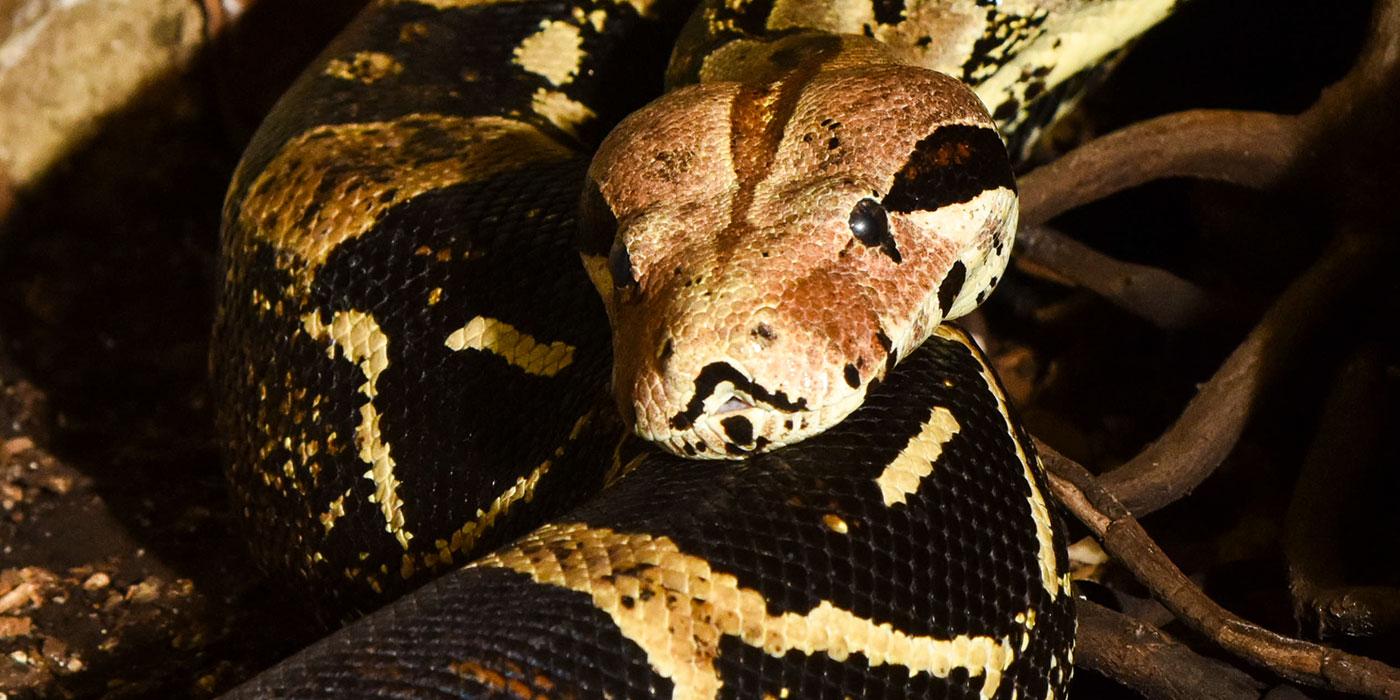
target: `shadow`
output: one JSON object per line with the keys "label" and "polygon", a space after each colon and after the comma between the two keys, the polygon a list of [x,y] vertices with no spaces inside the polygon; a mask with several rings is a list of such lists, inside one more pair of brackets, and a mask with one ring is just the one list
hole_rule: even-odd
{"label": "shadow", "polygon": [[[141,578],[156,570],[192,581],[194,598],[178,623],[203,632],[199,642],[171,652],[180,630],[154,631],[163,653],[126,645],[87,661],[85,671],[59,680],[66,694],[104,693],[110,676],[124,678],[153,695],[212,692],[271,662],[319,632],[287,623],[303,616],[278,608],[279,595],[264,587],[234,526],[213,429],[207,373],[208,334],[213,321],[220,213],[224,192],[245,141],[270,106],[302,68],[364,2],[341,0],[329,3],[257,3],[230,32],[205,45],[187,69],[153,79],[31,187],[16,194],[0,234],[0,355],[49,399],[53,421],[40,445],[90,480],[106,511],[87,531],[115,523],[127,533],[88,547],[69,548],[53,544],[44,528],[56,528],[84,538],[84,531],[49,511],[38,511],[18,527],[14,551],[43,554],[3,566],[42,565],[56,571],[99,562],[83,560],[96,550]],[[211,675],[215,683],[195,682],[198,675]],[[61,628],[44,631],[63,638]]]}
{"label": "shadow", "polygon": [[[211,631],[201,647],[178,650],[127,648],[109,655],[105,666],[129,679],[150,675],[149,696],[173,696],[217,692],[302,645],[318,631],[291,622],[302,617],[258,577],[232,518],[212,427],[211,399],[206,382],[208,332],[212,322],[220,210],[225,188],[244,142],[284,88],[363,2],[352,0],[323,3],[280,3],[264,0],[248,11],[234,30],[206,47],[188,71],[155,79],[33,187],[18,195],[0,236],[0,353],[48,397],[56,419],[45,447],[89,477],[109,510],[140,549],[182,578],[190,579],[203,602],[191,611],[190,625]],[[1145,40],[1140,63],[1124,65],[1122,85],[1137,85],[1138,94],[1116,93],[1115,102],[1163,112],[1193,86],[1178,77],[1180,63],[1151,54]],[[1105,208],[1079,227],[1106,239],[1123,228],[1114,211]],[[95,666],[65,689],[77,695],[105,692],[108,675]],[[1125,256],[1175,260],[1181,251],[1142,250],[1143,235]],[[1342,52],[1359,25],[1343,23],[1328,51]],[[1282,82],[1294,92],[1267,106],[1288,106],[1301,98],[1296,77]],[[1203,24],[1231,33],[1238,23],[1199,18],[1180,33]],[[1138,394],[1122,398],[1132,411],[1153,405]],[[1308,36],[1315,15],[1303,15],[1292,31]],[[1295,57],[1297,42],[1273,37],[1273,45]],[[1249,66],[1279,70],[1271,61],[1241,61]],[[1206,12],[1222,3],[1200,3],[1185,10]],[[1182,50],[1208,63],[1215,53]],[[1131,211],[1148,211],[1140,201],[1127,199]],[[1138,427],[1158,420],[1132,415]],[[1132,120],[1141,114],[1120,112],[1114,119]],[[1326,74],[1308,79],[1322,85]]]}

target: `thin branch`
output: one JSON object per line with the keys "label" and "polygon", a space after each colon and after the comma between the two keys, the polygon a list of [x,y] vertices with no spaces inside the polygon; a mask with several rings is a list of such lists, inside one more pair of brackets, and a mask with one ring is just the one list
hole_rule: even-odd
{"label": "thin branch", "polygon": [[1361,487],[1366,470],[1376,466],[1384,434],[1379,392],[1384,371],[1376,347],[1358,352],[1341,372],[1325,404],[1317,434],[1303,462],[1285,520],[1284,548],[1288,563],[1295,615],[1301,624],[1310,623],[1321,640],[1333,635],[1372,636],[1400,627],[1400,589],[1381,586],[1348,586],[1342,574],[1348,569],[1338,546],[1346,539],[1339,520],[1362,498]]}
{"label": "thin branch", "polygon": [[1293,681],[1325,689],[1383,698],[1400,698],[1400,669],[1366,658],[1316,644],[1282,636],[1241,619],[1217,605],[1170,561],[1127,509],[1083,467],[1040,443],[1036,445],[1049,472],[1050,488],[1057,498],[1103,542],[1105,548],[1183,622],[1241,659]]}
{"label": "thin branch", "polygon": [[1287,288],[1265,313],[1261,320],[1184,409],[1180,417],[1164,434],[1128,462],[1100,476],[1104,486],[1140,517],[1178,500],[1206,479],[1233,449],[1264,387],[1274,378],[1323,314],[1369,277],[1367,273],[1385,258],[1377,254],[1378,241],[1342,236],[1316,264]]}
{"label": "thin branch", "polygon": [[[1096,139],[1019,178],[1021,226],[1035,227],[1069,210],[1151,181],[1178,176],[1227,182],[1256,189],[1277,187],[1320,154],[1329,154],[1331,162],[1349,162],[1365,171],[1370,163],[1389,167],[1396,140],[1390,121],[1400,100],[1400,0],[1379,0],[1374,8],[1371,31],[1356,62],[1346,75],[1324,91],[1314,104],[1298,116],[1252,111],[1201,109],[1174,113],[1139,122]],[[1345,197],[1390,194],[1380,181],[1358,188],[1352,178],[1325,184]],[[1354,145],[1348,149],[1335,149],[1337,143]],[[1357,132],[1369,135],[1364,139],[1353,138]]]}
{"label": "thin branch", "polygon": [[[1389,118],[1394,113],[1375,107],[1400,98],[1400,0],[1381,0],[1374,10],[1372,31],[1356,65],[1299,117],[1253,112],[1203,110],[1177,113],[1133,125],[1093,141],[1021,178],[1022,226],[1033,227],[1064,211],[1151,180],[1177,175],[1228,181],[1252,187],[1276,186],[1300,167],[1318,164],[1309,144],[1337,142],[1326,134],[1355,126],[1347,120]],[[1340,237],[1327,255],[1285,291],[1164,435],[1126,464],[1102,476],[1103,484],[1140,516],[1179,499],[1210,475],[1234,446],[1256,400],[1308,329],[1329,307],[1367,277],[1380,260],[1380,236],[1359,236]],[[1379,158],[1384,164],[1365,177],[1336,177],[1341,183],[1324,183],[1329,190],[1346,189],[1338,199],[1393,213],[1388,181],[1373,172],[1393,172],[1393,162],[1386,159],[1396,144],[1395,129],[1354,129],[1371,135],[1361,156],[1328,152],[1323,172],[1357,167],[1354,161]],[[1357,234],[1375,234],[1385,227],[1378,217],[1371,229]]]}
{"label": "thin branch", "polygon": [[[1400,98],[1396,91],[1400,78],[1400,0],[1378,0],[1372,9],[1371,28],[1354,64],[1347,74],[1326,89],[1309,109],[1298,116],[1305,129],[1334,130],[1357,119],[1375,119],[1390,125],[1394,111],[1379,109],[1380,104],[1396,105]],[[1367,150],[1375,151],[1373,144],[1368,143]],[[1381,139],[1387,135],[1377,134]]]}
{"label": "thin branch", "polygon": [[1019,262],[1032,262],[1052,270],[1056,276],[1096,293],[1111,303],[1162,328],[1174,330],[1191,327],[1209,315],[1214,305],[1205,290],[1160,268],[1117,260],[1046,226],[1037,226],[1020,230],[1017,235]]}
{"label": "thin branch", "polygon": [[1264,684],[1245,673],[1220,661],[1199,655],[1180,642],[1151,625],[1083,599],[1076,601],[1078,625],[1075,653],[1077,665],[1092,669],[1140,693],[1150,700],[1257,700],[1265,689]]}
{"label": "thin branch", "polygon": [[1140,122],[1100,137],[1019,178],[1021,227],[1037,226],[1064,212],[1151,181],[1173,177],[1192,177],[1233,183],[1254,188],[1266,188],[1280,184],[1298,159],[1304,145],[1294,117],[1263,112],[1227,110],[1192,110],[1170,114]]}

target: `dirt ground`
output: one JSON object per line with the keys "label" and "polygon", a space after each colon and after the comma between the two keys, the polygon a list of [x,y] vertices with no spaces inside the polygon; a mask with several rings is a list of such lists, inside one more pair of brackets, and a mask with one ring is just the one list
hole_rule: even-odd
{"label": "dirt ground", "polygon": [[[213,310],[220,203],[242,143],[274,97],[348,14],[345,1],[327,14],[263,4],[244,26],[204,52],[188,71],[152,83],[39,183],[16,196],[0,234],[0,698],[208,697],[225,690],[322,634],[258,576],[233,525],[212,427],[206,355]],[[1059,218],[1057,226],[1118,257],[1163,266],[1222,295],[1222,313],[1208,325],[1164,332],[1085,295],[1024,275],[1012,275],[983,318],[1000,370],[1034,434],[1092,467],[1113,466],[1163,430],[1276,293],[1321,248],[1322,210],[1226,187],[1167,181],[1129,192]],[[1227,608],[1283,633],[1297,634],[1277,538],[1295,474],[1342,353],[1361,338],[1375,339],[1388,355],[1390,403],[1397,383],[1395,331],[1371,315],[1340,310],[1296,361],[1224,468],[1195,494],[1146,521],[1173,558]],[[1070,134],[1100,132],[1170,110],[1202,106],[1298,111],[1350,65],[1367,22],[1365,5],[1345,11],[1323,1],[1295,3],[1261,18],[1234,3],[1200,0],[1143,43],[1089,103]],[[1361,534],[1356,549],[1363,561],[1378,538],[1390,541],[1391,558],[1357,570],[1379,582],[1400,583],[1400,565],[1393,556],[1396,515],[1377,501],[1356,506]],[[1351,649],[1400,663],[1400,639],[1344,642]],[[1151,604],[1088,583],[1089,594],[1152,617]],[[1080,698],[1124,694],[1099,676],[1080,673]],[[1279,698],[1300,695],[1263,673],[1258,679]],[[1400,490],[1400,477],[1378,476],[1373,493]],[[1132,594],[1122,575],[1108,570],[1105,580]],[[286,26],[309,28],[287,44]]]}

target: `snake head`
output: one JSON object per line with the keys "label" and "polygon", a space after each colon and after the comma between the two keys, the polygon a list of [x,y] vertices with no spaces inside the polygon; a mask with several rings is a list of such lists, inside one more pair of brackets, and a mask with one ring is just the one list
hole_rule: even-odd
{"label": "snake head", "polygon": [[929,336],[938,323],[976,308],[1004,271],[1018,217],[1015,185],[1006,151],[981,101],[959,81],[935,72],[898,64],[790,72],[766,84],[704,83],[675,90],[624,120],[605,140],[591,165],[581,208],[580,252],[612,322],[614,350],[613,390],[623,415],[641,436],[681,456],[735,458],[802,440],[835,424],[860,405],[868,389]]}

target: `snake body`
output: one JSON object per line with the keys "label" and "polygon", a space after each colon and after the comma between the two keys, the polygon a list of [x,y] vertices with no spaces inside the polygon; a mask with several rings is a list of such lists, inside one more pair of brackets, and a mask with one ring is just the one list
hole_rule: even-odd
{"label": "snake body", "polygon": [[[1040,466],[979,349],[942,319],[972,309],[997,282],[1014,229],[1014,185],[993,122],[1018,153],[1089,71],[1171,9],[1160,2],[716,3],[695,11],[663,2],[499,2],[382,0],[369,6],[279,102],[249,146],[225,201],[224,283],[212,357],[232,483],[261,565],[296,585],[328,619],[367,611],[431,581],[239,688],[235,697],[448,696],[557,697],[1064,697],[1070,673],[1074,620],[1061,531],[1047,506]],[[797,131],[792,115],[774,121],[785,85],[810,82],[813,63],[914,65],[925,79],[886,104],[917,113],[920,132],[889,137],[880,176],[858,161],[868,115],[808,110],[801,128],[821,133],[830,182],[862,188],[836,196],[849,250],[870,262],[850,289],[874,289],[858,299],[823,296],[818,285],[758,313],[750,302],[775,300],[787,281],[753,274],[759,259],[800,257],[810,242],[736,257],[733,246],[705,243],[710,253],[665,259],[666,282],[643,266],[668,252],[654,204],[684,200],[647,188],[704,181],[707,136],[692,119],[671,132],[623,123],[588,170],[590,145],[653,90],[636,80],[618,82],[645,55],[662,62],[676,28],[689,16],[666,77],[682,101],[766,62],[773,74],[750,89],[761,132]],[[626,377],[653,376],[663,355],[676,361],[681,407],[659,411],[680,439],[645,429]],[[623,307],[670,284],[745,311],[722,327],[663,301],[629,327]],[[938,133],[943,145],[920,156],[945,184],[968,191],[951,200],[924,193],[918,206],[895,208],[901,167]],[[913,211],[972,244],[926,254],[898,221],[868,239],[871,201],[889,221]],[[745,161],[737,146],[719,169],[736,176],[751,166],[749,205],[783,150]],[[811,404],[809,388],[848,389],[838,411],[777,428]],[[751,353],[778,345],[772,364],[797,369],[790,379],[761,377]],[[731,128],[745,112],[712,96],[692,103]],[[786,190],[766,198],[799,214],[813,206]],[[763,453],[742,462],[687,460],[664,451],[699,457]],[[926,71],[938,68],[977,88],[987,112],[959,84]],[[881,285],[879,269],[922,272]],[[711,432],[684,433],[710,414]],[[700,187],[692,211],[713,198]],[[632,425],[666,451],[630,435]],[[900,313],[865,309],[889,301]]]}

